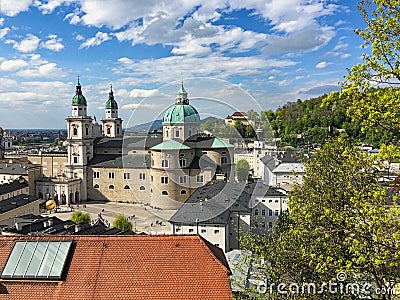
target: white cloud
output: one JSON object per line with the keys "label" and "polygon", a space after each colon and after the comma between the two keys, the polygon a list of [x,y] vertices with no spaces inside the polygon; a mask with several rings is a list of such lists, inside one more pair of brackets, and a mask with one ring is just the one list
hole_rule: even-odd
{"label": "white cloud", "polygon": [[8,33],[10,29],[8,28],[4,28],[0,29],[0,39],[4,38],[4,36]]}
{"label": "white cloud", "polygon": [[25,61],[21,59],[17,59],[15,60],[9,60],[3,61],[0,65],[0,70],[3,71],[15,71],[17,70],[25,67],[29,64]]}
{"label": "white cloud", "polygon": [[43,14],[49,14],[53,12],[55,8],[59,7],[60,6],[64,3],[67,2],[73,2],[70,0],[52,0],[42,1],[36,0],[35,3],[35,4],[38,8]]}
{"label": "white cloud", "polygon": [[297,31],[284,36],[278,35],[270,35],[267,39],[268,44],[263,50],[264,53],[268,55],[273,54],[288,52],[299,51],[314,51],[319,49],[330,41],[334,37],[335,33],[331,27],[319,27],[314,24],[307,27],[300,31]]}
{"label": "white cloud", "polygon": [[210,55],[206,57],[194,57],[174,56],[155,59],[148,59],[135,61],[129,58],[124,57],[119,59],[120,65],[112,70],[117,74],[131,76],[142,77],[142,81],[161,82],[173,81],[182,77],[216,76],[220,78],[227,78],[234,75],[241,76],[258,76],[265,73],[266,70],[276,68],[282,68],[296,65],[296,62],[286,59],[281,60],[277,59],[266,59],[260,56],[246,57],[229,57],[218,55]]}
{"label": "white cloud", "polygon": [[75,40],[80,41],[86,40],[85,39],[85,37],[79,34],[77,34],[74,36]]}
{"label": "white cloud", "polygon": [[58,38],[57,35],[49,35],[47,40],[41,43],[41,47],[49,50],[56,51],[61,51],[64,47],[64,45],[62,43],[62,38]]}
{"label": "white cloud", "polygon": [[132,89],[129,94],[130,97],[135,98],[144,98],[154,94],[157,93],[157,89],[146,90],[142,89]]}
{"label": "white cloud", "polygon": [[325,61],[321,61],[323,62],[319,62],[318,65],[317,63],[315,67],[319,69],[321,69],[325,68],[329,65],[332,64]]}
{"label": "white cloud", "polygon": [[21,41],[19,42],[14,41],[10,40],[9,39],[10,43],[14,42],[13,44],[13,48],[21,52],[32,52],[36,50],[38,48],[40,40],[38,37],[32,34],[27,34],[27,37]]}
{"label": "white cloud", "polygon": [[139,108],[142,109],[151,109],[160,108],[164,106],[160,104],[141,103],[133,103],[131,104],[127,104],[122,106],[122,110],[123,109],[131,110]]}
{"label": "white cloud", "polygon": [[77,16],[77,12],[73,12],[75,13],[70,13],[65,16],[64,20],[69,20],[69,23],[73,25],[79,24],[81,20],[79,16],[78,14]]}
{"label": "white cloud", "polygon": [[83,48],[87,48],[100,45],[101,44],[106,41],[110,40],[111,38],[108,33],[103,32],[99,32],[97,33],[96,33],[95,37],[89,38],[84,42],[81,44],[79,48],[81,49]]}
{"label": "white cloud", "polygon": [[64,77],[65,75],[63,71],[58,67],[56,63],[53,63],[43,59],[41,57],[39,54],[32,54],[28,63],[29,64],[26,69],[18,71],[16,75],[21,77],[36,78],[45,78]]}
{"label": "white cloud", "polygon": [[15,16],[21,12],[27,11],[32,3],[32,0],[17,0],[19,1],[11,0],[0,0],[0,13],[4,14],[11,17]]}
{"label": "white cloud", "polygon": [[0,26],[3,26],[4,22],[4,18],[0,18]]}
{"label": "white cloud", "polygon": [[[85,25],[100,27],[105,26],[117,32],[111,33],[120,41],[131,41],[133,45],[143,43],[150,45],[159,44],[173,46],[171,53],[177,55],[200,56],[222,51],[239,52],[247,51],[263,45],[268,41],[268,45],[265,50],[265,54],[274,54],[282,52],[298,51],[313,51],[327,44],[335,34],[333,28],[318,24],[318,19],[342,10],[341,6],[320,0],[274,0],[268,1],[251,0],[247,1],[237,0],[224,1],[220,0],[175,1],[153,0],[133,4],[125,0],[113,0],[113,9],[110,10],[108,1],[94,0],[83,0],[74,13],[67,15],[66,19],[75,23],[80,22]],[[214,25],[212,22],[220,18],[223,11],[229,12],[241,9],[246,9],[270,24],[274,30],[285,34],[275,34],[268,36],[263,33],[235,28]],[[99,44],[103,41],[95,37],[88,40],[80,47],[84,48]]]}

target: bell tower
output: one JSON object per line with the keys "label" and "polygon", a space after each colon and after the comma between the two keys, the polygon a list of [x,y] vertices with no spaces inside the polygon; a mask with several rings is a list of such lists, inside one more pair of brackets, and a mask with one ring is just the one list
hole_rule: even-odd
{"label": "bell tower", "polygon": [[81,200],[86,200],[87,196],[87,167],[88,163],[93,157],[93,144],[94,140],[93,125],[93,118],[87,115],[87,103],[85,98],[82,93],[79,77],[76,87],[76,93],[72,100],[72,115],[67,117],[67,123],[68,161],[67,165],[69,178],[78,178],[82,179],[81,186]]}
{"label": "bell tower", "polygon": [[102,119],[103,129],[103,135],[107,137],[122,137],[122,119],[118,117],[118,105],[114,98],[112,86],[111,84],[110,88],[109,97],[106,103],[105,112],[105,118]]}

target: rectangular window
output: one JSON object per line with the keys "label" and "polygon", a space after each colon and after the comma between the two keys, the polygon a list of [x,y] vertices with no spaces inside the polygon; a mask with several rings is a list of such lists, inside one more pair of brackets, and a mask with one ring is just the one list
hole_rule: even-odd
{"label": "rectangular window", "polygon": [[262,210],[262,215],[265,216],[265,209]]}
{"label": "rectangular window", "polygon": [[196,182],[199,183],[203,183],[204,179],[203,175],[197,175],[196,178]]}
{"label": "rectangular window", "polygon": [[275,216],[278,216],[279,215],[279,211],[277,210],[275,210]]}
{"label": "rectangular window", "polygon": [[123,174],[125,180],[129,180],[130,178],[130,173],[124,172],[124,176]]}
{"label": "rectangular window", "polygon": [[180,176],[179,179],[180,184],[184,184],[187,183],[187,176]]}
{"label": "rectangular window", "polygon": [[207,229],[201,229],[201,233],[207,233]]}
{"label": "rectangular window", "polygon": [[95,179],[99,179],[100,177],[100,172],[96,171],[94,171],[93,174],[93,178]]}
{"label": "rectangular window", "polygon": [[175,133],[175,137],[179,137],[180,134],[178,129],[177,131],[176,129]]}
{"label": "rectangular window", "polygon": [[273,215],[273,211],[271,210],[270,209],[268,213],[270,217],[271,216]]}
{"label": "rectangular window", "polygon": [[214,234],[218,235],[219,233],[220,235],[220,230],[219,229],[215,229],[214,232]]}
{"label": "rectangular window", "polygon": [[140,181],[141,180],[145,180],[146,178],[146,173],[140,173],[139,176]]}
{"label": "rectangular window", "polygon": [[78,157],[74,156],[74,163],[78,163]]}
{"label": "rectangular window", "polygon": [[227,162],[227,157],[223,156],[222,158],[221,156],[221,164],[226,164]]}
{"label": "rectangular window", "polygon": [[273,227],[273,223],[271,222],[269,222],[269,226],[267,227],[272,228]]}
{"label": "rectangular window", "polygon": [[181,158],[182,159],[179,159],[180,168],[181,167],[186,167],[186,160]]}
{"label": "rectangular window", "polygon": [[193,233],[194,231],[194,229],[189,229],[188,231],[189,233]]}
{"label": "rectangular window", "polygon": [[114,179],[115,177],[115,173],[113,172],[109,172],[108,175],[109,179]]}
{"label": "rectangular window", "polygon": [[161,183],[164,184],[168,184],[168,177],[161,177]]}

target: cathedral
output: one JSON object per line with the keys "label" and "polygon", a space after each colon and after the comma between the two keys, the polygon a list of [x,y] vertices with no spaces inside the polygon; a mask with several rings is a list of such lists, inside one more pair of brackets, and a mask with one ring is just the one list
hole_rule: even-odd
{"label": "cathedral", "polygon": [[71,115],[67,117],[67,155],[62,176],[47,177],[36,181],[36,192],[40,198],[53,198],[61,204],[70,204],[93,200],[129,202],[146,204],[163,209],[178,209],[196,189],[215,180],[232,181],[234,176],[233,146],[219,138],[203,135],[200,131],[200,117],[196,108],[190,105],[188,95],[182,83],[177,93],[175,102],[165,111],[162,123],[162,135],[139,136],[127,131],[123,131],[122,120],[118,115],[118,104],[114,97],[112,86],[105,106],[105,116],[99,125],[96,119],[87,115],[87,102],[82,92],[82,88],[78,78],[75,94],[72,99]]}

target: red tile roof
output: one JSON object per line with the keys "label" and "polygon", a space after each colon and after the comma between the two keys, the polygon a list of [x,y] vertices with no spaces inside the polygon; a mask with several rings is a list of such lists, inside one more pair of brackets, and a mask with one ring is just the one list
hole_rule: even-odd
{"label": "red tile roof", "polygon": [[0,236],[0,268],[3,269],[15,241],[19,240],[38,241],[70,240],[74,241],[71,258],[67,261],[65,281],[56,281],[5,279],[0,280],[0,299],[131,299],[232,299],[229,277],[230,270],[222,250],[207,242],[199,236],[185,235],[88,236],[67,236]]}

